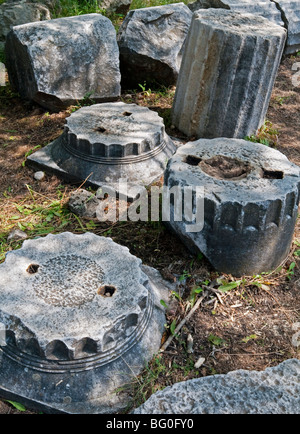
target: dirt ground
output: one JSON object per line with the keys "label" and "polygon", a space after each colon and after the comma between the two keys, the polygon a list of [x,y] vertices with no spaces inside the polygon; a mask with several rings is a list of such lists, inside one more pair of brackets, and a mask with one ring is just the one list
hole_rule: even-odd
{"label": "dirt ground", "polygon": [[[132,395],[132,406],[138,406],[155,391],[179,381],[215,374],[226,373],[235,369],[262,370],[290,358],[300,358],[300,350],[295,343],[296,324],[300,320],[300,226],[298,219],[294,242],[289,256],[280,269],[266,275],[246,277],[239,283],[230,276],[223,276],[223,281],[232,288],[225,292],[218,291],[219,283],[215,280],[220,277],[212,268],[205,258],[192,256],[175,236],[169,233],[162,224],[138,223],[117,224],[112,226],[95,222],[91,230],[96,233],[110,236],[117,242],[130,248],[131,253],[140,257],[144,263],[159,269],[165,278],[179,285],[167,314],[168,326],[163,340],[163,344],[174,329],[187,315],[188,310],[199,297],[203,297],[201,304],[163,353],[155,357],[141,376],[143,381],[136,380],[127,389]],[[0,190],[0,214],[2,242],[13,227],[6,222],[12,223],[16,205],[28,198],[28,184],[35,193],[51,199],[57,197],[57,188],[63,191],[65,201],[77,186],[65,185],[54,176],[48,176],[40,183],[33,178],[33,172],[23,164],[28,153],[48,143],[61,134],[65,119],[71,112],[49,113],[33,104],[23,101],[6,89],[0,95],[0,161],[1,167]],[[283,60],[275,85],[267,117],[268,122],[260,135],[295,163],[300,165],[300,79],[297,88],[292,83],[293,72],[292,67],[300,58],[290,57]],[[127,92],[122,95],[124,101],[146,105],[167,117],[171,107],[173,92],[158,97],[154,92]],[[4,401],[0,401],[0,414],[20,413],[14,406]],[[167,133],[175,136],[176,132],[167,121]],[[201,358],[203,363],[196,369],[195,364]],[[78,225],[72,229],[78,233]],[[193,351],[187,351],[192,343]],[[26,409],[23,414],[30,413],[30,409]],[[72,230],[71,222],[66,228]]]}

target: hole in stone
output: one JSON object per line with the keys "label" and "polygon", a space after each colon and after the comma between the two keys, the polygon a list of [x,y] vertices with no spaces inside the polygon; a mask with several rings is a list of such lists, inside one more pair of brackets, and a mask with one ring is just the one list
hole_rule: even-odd
{"label": "hole in stone", "polygon": [[132,113],[130,112],[124,111],[126,112],[122,113],[122,115],[128,117],[132,115]]}
{"label": "hole in stone", "polygon": [[98,295],[100,295],[104,297],[112,297],[116,291],[116,287],[111,285],[104,285],[98,289]]}
{"label": "hole in stone", "polygon": [[184,162],[190,165],[197,166],[201,163],[202,159],[198,157],[192,155],[188,155],[185,159]]}
{"label": "hole in stone", "polygon": [[263,169],[263,178],[268,179],[283,179],[284,177],[284,173],[281,171],[275,171]]}
{"label": "hole in stone", "polygon": [[251,171],[252,167],[246,162],[244,162],[235,158],[217,155],[209,159],[202,160],[200,164],[201,169],[207,174],[217,179],[224,180],[237,180],[245,178]]}
{"label": "hole in stone", "polygon": [[26,269],[27,273],[32,274],[34,274],[38,272],[39,266],[40,265],[34,264],[30,264],[27,269],[27,271]]}
{"label": "hole in stone", "polygon": [[98,127],[94,129],[96,130],[95,131],[102,133],[105,133],[107,130],[103,127]]}

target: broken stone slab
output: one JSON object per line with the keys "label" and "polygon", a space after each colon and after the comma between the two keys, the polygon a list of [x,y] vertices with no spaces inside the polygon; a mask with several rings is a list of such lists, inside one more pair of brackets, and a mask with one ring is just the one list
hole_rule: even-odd
{"label": "broken stone slab", "polygon": [[191,22],[192,13],[187,6],[182,3],[167,5],[134,10],[130,11],[120,28],[117,37],[120,53],[120,64],[122,76],[122,86],[129,88],[133,86],[143,85],[155,81],[166,86],[172,85],[176,84],[181,62],[184,42]]}
{"label": "broken stone slab", "polygon": [[133,0],[102,0],[98,1],[100,7],[110,13],[113,13],[125,15],[127,14],[130,8],[132,1]]}
{"label": "broken stone slab", "polygon": [[20,94],[22,98],[32,100],[49,110],[58,111],[71,104],[75,104],[88,95],[96,102],[116,100],[120,94],[119,54],[115,30],[110,20],[99,14],[86,15],[57,19],[39,23],[35,23],[14,27],[7,37],[6,48],[7,67],[10,81],[12,85]]}
{"label": "broken stone slab", "polygon": [[204,138],[226,137],[241,138],[255,134],[264,122],[286,39],[286,30],[262,17],[249,14],[242,14],[220,9],[209,9],[194,13],[192,22],[187,40],[178,80],[172,111],[172,122],[181,131],[189,137]]}
{"label": "broken stone slab", "polygon": [[[145,107],[120,102],[97,104],[89,107],[84,107],[74,113],[67,119],[64,133],[56,140],[47,146],[28,157],[27,164],[32,168],[53,173],[69,181],[80,182],[86,180],[86,184],[96,188],[106,186],[112,188],[117,194],[121,193],[127,200],[126,186],[127,182],[129,200],[135,198],[139,192],[139,186],[148,186],[163,175],[168,159],[174,154],[176,147],[165,131],[163,120],[157,113]],[[120,180],[126,180],[124,189]]]}
{"label": "broken stone slab", "polygon": [[68,203],[68,206],[71,212],[81,217],[93,219],[97,217],[106,220],[105,210],[111,209],[115,210],[114,218],[116,219],[118,214],[120,221],[122,215],[127,215],[128,204],[126,200],[117,199],[116,197],[106,197],[100,189],[95,193],[93,193],[83,189],[79,189],[71,193]]}
{"label": "broken stone slab", "polygon": [[14,2],[12,3],[4,3],[0,5],[0,48],[3,49],[4,47],[7,35],[12,29],[14,26],[51,19],[50,11],[47,7],[41,4],[37,4],[33,2],[28,3],[18,2]]}
{"label": "broken stone slab", "polygon": [[189,4],[188,7],[194,12],[200,9],[206,9],[211,8],[233,10],[231,11],[242,13],[250,13],[259,15],[264,17],[279,25],[284,26],[281,13],[274,2],[271,0],[261,0],[254,2],[251,0],[198,0],[194,2]]}
{"label": "broken stone slab", "polygon": [[22,248],[8,253],[5,262],[0,265],[0,320],[5,332],[5,343],[0,348],[0,396],[5,399],[11,399],[29,406],[34,410],[68,413],[113,413],[125,408],[129,401],[128,394],[118,394],[116,390],[131,381],[133,375],[137,375],[159,349],[165,321],[164,309],[160,303],[160,299],[168,299],[168,288],[163,286],[161,278],[156,281],[155,274],[147,275],[147,267],[142,267],[142,261],[129,253],[128,249],[115,243],[111,239],[88,233],[81,235],[62,233],[24,242]]}
{"label": "broken stone slab", "polygon": [[288,30],[288,35],[287,42],[285,50],[285,54],[294,54],[300,51],[300,6],[299,1],[281,0],[275,2],[278,8],[281,12],[282,16],[285,26]]}
{"label": "broken stone slab", "polygon": [[296,54],[300,49],[300,8],[299,1],[283,0],[276,1],[274,0],[261,0],[257,2],[253,2],[252,0],[198,0],[188,5],[188,6],[193,12],[200,9],[215,8],[222,8],[243,13],[253,13],[264,17],[279,25],[285,27],[288,31],[288,36],[284,53],[287,54]]}
{"label": "broken stone slab", "polygon": [[[246,275],[251,276],[276,269],[286,258],[289,254],[298,214],[300,183],[300,168],[291,162],[279,151],[259,144],[237,139],[220,138],[211,140],[203,139],[181,146],[170,160],[165,175],[165,185],[170,189],[176,187],[178,196],[171,206],[171,220],[165,223],[183,242],[195,254],[202,252],[217,271],[239,277]],[[201,218],[192,222],[185,215],[181,220],[176,217],[176,210],[181,207],[186,188],[194,188],[193,215],[200,213]],[[205,189],[196,196],[195,186]]]}
{"label": "broken stone slab", "polygon": [[70,198],[68,204],[70,211],[77,215],[81,217],[92,218],[96,218],[97,210],[99,205],[99,201],[96,196],[96,195],[88,191],[83,189],[79,189],[71,193]]}
{"label": "broken stone slab", "polygon": [[296,359],[289,359],[274,367],[267,368],[263,371],[255,371],[239,370],[230,372],[226,374],[213,375],[177,383],[154,394],[141,406],[131,413],[136,414],[262,414],[299,414],[300,372],[300,361]]}
{"label": "broken stone slab", "polygon": [[7,239],[8,242],[13,241],[18,241],[23,240],[29,237],[28,236],[24,231],[23,231],[19,229],[15,229],[11,231],[8,236]]}

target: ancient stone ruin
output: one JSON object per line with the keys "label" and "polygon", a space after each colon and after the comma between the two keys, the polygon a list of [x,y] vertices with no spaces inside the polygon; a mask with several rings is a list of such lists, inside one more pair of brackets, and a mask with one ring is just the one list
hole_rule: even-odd
{"label": "ancient stone ruin", "polygon": [[275,367],[268,368],[263,372],[255,371],[237,370],[224,375],[214,375],[181,382],[168,387],[152,395],[148,401],[135,410],[133,414],[172,414],[177,415],[200,414],[299,414],[299,396],[300,388],[298,379],[300,374],[300,361],[296,359],[290,359]]}
{"label": "ancient stone ruin", "polygon": [[192,13],[187,6],[182,3],[168,5],[134,10],[129,12],[120,28],[117,37],[120,53],[120,63],[122,78],[122,84],[128,87],[142,85],[145,81],[149,83],[155,81],[167,86],[176,84],[181,63],[184,44],[190,25],[192,17]]}
{"label": "ancient stone ruin", "polygon": [[11,84],[19,92],[22,97],[36,102],[47,109],[58,111],[71,104],[75,104],[89,94],[93,94],[93,99],[97,102],[116,100],[120,95],[119,51],[117,46],[115,29],[109,19],[99,14],[90,14],[83,16],[70,17],[36,23],[31,23],[15,27],[8,35],[6,45],[7,67]]}
{"label": "ancient stone ruin", "polygon": [[[171,220],[167,224],[193,253],[203,253],[217,271],[238,276],[257,274],[275,269],[289,253],[298,213],[300,182],[300,169],[278,151],[243,140],[245,136],[254,134],[264,121],[278,67],[283,53],[293,53],[300,49],[299,9],[297,2],[264,0],[256,3],[245,0],[199,0],[188,7],[182,3],[133,11],[128,14],[117,36],[110,20],[99,13],[15,26],[6,37],[7,67],[11,84],[23,98],[38,103],[47,110],[58,111],[89,96],[96,104],[81,108],[68,117],[62,135],[27,158],[27,165],[36,170],[53,173],[67,181],[98,187],[109,186],[124,199],[134,201],[139,195],[138,189],[129,197],[119,181],[124,179],[128,186],[148,186],[161,177],[169,189],[176,187],[181,194],[171,202]],[[21,249],[9,252],[0,268],[0,326],[5,328],[5,339],[0,335],[0,394],[3,398],[27,404],[32,408],[46,412],[79,413],[117,413],[128,405],[128,395],[115,393],[133,378],[159,350],[166,320],[163,305],[168,299],[170,286],[161,277],[158,271],[145,266],[125,248],[106,238],[89,233],[82,235],[63,233],[24,242]],[[274,370],[275,380],[271,381],[267,374],[244,375],[244,382],[239,382],[240,372],[216,378],[216,376],[168,389],[136,412],[174,411],[169,399],[176,393],[187,412],[209,412],[201,394],[215,393],[217,397],[211,401],[214,409],[228,404],[227,395],[233,389],[237,395],[260,380],[275,393],[270,394],[283,410],[288,389],[276,389],[283,373],[298,373],[300,367],[293,361]],[[177,84],[172,113],[174,125],[188,137],[200,138],[177,148],[173,139],[167,136],[163,119],[154,111],[142,106],[117,102],[121,93],[121,80],[126,87],[153,80],[166,86]],[[184,209],[185,188],[204,187],[203,229],[195,232],[187,230],[188,219],[176,220],[176,207]],[[102,195],[91,197],[88,191],[79,191],[71,204],[80,214],[94,219]],[[115,0],[114,5],[127,10],[131,0]],[[194,194],[193,209],[189,209],[195,216],[198,197]],[[249,412],[258,404],[237,407]],[[24,239],[21,233],[13,233],[10,239]],[[290,398],[291,410],[295,409],[295,400]],[[269,403],[266,409],[280,411]],[[108,0],[103,3],[109,9],[112,2]]]}
{"label": "ancient stone ruin", "polygon": [[194,12],[200,9],[219,8],[230,10],[242,13],[249,13],[262,16],[275,23],[287,29],[288,35],[284,53],[287,54],[293,54],[300,50],[300,28],[299,24],[300,12],[300,5],[298,0],[262,0],[258,1],[246,0],[198,0],[188,5],[190,9]]}
{"label": "ancient stone ruin", "polygon": [[6,2],[0,5],[0,48],[3,49],[4,48],[7,35],[10,32],[14,26],[20,25],[32,22],[36,22],[46,20],[51,20],[51,15],[49,9],[44,5],[37,3],[25,3],[20,1],[12,2]]}
{"label": "ancient stone ruin", "polygon": [[163,175],[167,161],[175,152],[176,147],[165,131],[163,120],[157,113],[141,106],[118,102],[98,104],[82,108],[67,118],[64,134],[49,145],[28,157],[28,164],[32,167],[54,173],[70,181],[81,181],[87,178],[87,184],[99,187],[106,184],[113,188],[120,194],[119,179],[126,179],[129,184],[148,186]]}
{"label": "ancient stone ruin", "polygon": [[[289,254],[298,213],[300,181],[300,168],[291,162],[280,152],[268,147],[243,140],[220,138],[211,140],[200,139],[182,146],[169,161],[165,174],[165,185],[171,188],[177,185],[182,192],[178,205],[174,199],[172,217],[168,225],[181,239],[189,249],[195,253],[201,251],[218,271],[238,277],[245,275],[253,275],[275,270]],[[187,231],[186,226],[191,224],[184,218],[180,221],[176,221],[174,207],[181,206],[186,186],[204,187],[204,229],[196,232]],[[195,196],[194,209],[198,200]]]}
{"label": "ancient stone ruin", "polygon": [[6,340],[0,349],[0,392],[2,397],[29,404],[31,408],[48,412],[81,413],[107,413],[125,408],[128,402],[128,395],[117,395],[116,389],[130,381],[132,375],[137,375],[159,349],[165,321],[164,309],[160,303],[161,299],[168,300],[168,291],[149,268],[142,266],[142,261],[131,255],[128,249],[118,245],[108,238],[100,237],[90,233],[82,235],[63,233],[24,242],[22,249],[8,253],[4,264],[0,265],[0,324],[5,326]]}
{"label": "ancient stone ruin", "polygon": [[264,121],[281,58],[286,38],[286,31],[281,27],[259,16],[241,14],[220,9],[208,9],[210,10],[195,12],[187,40],[176,89],[172,119],[174,125],[189,137],[204,138],[225,137],[242,138],[255,134]]}

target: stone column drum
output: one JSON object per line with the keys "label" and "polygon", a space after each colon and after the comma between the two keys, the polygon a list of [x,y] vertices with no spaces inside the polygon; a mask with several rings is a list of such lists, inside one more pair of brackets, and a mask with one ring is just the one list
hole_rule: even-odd
{"label": "stone column drum", "polygon": [[115,391],[132,380],[159,349],[164,328],[165,316],[160,300],[168,298],[168,291],[156,275],[156,270],[142,265],[142,261],[130,254],[128,249],[115,243],[111,239],[88,233],[81,235],[62,233],[24,242],[21,249],[8,253],[4,264],[0,264],[0,397],[26,404],[31,408],[45,412],[80,413],[113,413],[127,406],[129,398],[126,393],[119,394]]}
{"label": "stone column drum", "polygon": [[286,30],[262,17],[249,14],[242,14],[225,10],[211,9],[194,13],[179,74],[173,108],[172,117],[173,123],[178,129],[190,137],[203,138],[227,137],[240,138],[255,134],[264,121],[286,39]]}
{"label": "stone column drum", "polygon": [[[262,145],[238,139],[217,138],[212,140],[203,139],[183,145],[169,161],[165,176],[165,184],[170,189],[175,186],[182,192],[182,196],[173,204],[173,208],[178,205],[184,196],[186,187],[203,187],[204,193],[200,191],[198,196],[202,195],[203,203],[194,195],[193,208],[202,207],[204,225],[192,233],[186,216],[180,221],[176,221],[176,214],[171,210],[171,218],[168,225],[194,254],[201,251],[219,272],[230,274],[236,277],[258,274],[276,269],[286,258],[289,254],[298,214],[300,183],[300,168],[291,162],[280,152]],[[195,216],[197,210],[192,209]]]}
{"label": "stone column drum", "polygon": [[[106,185],[115,189],[119,195],[122,191],[119,180],[127,180],[129,187],[147,186],[163,175],[168,159],[176,152],[176,146],[166,133],[163,119],[155,112],[145,107],[120,102],[110,103],[97,104],[82,108],[67,118],[64,133],[52,143],[31,155],[27,160],[27,164],[36,170],[44,170],[57,175],[68,181],[82,182],[86,179],[86,184],[97,188]],[[130,196],[129,192],[125,196]],[[135,197],[134,193],[131,200]]]}

